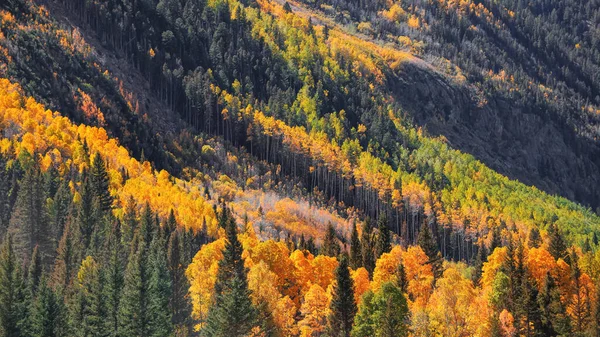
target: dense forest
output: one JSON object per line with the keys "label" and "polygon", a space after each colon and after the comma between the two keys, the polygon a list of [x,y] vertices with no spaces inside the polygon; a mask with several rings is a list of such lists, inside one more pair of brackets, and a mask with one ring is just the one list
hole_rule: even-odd
{"label": "dense forest", "polygon": [[[554,19],[546,21],[564,40],[587,36],[580,43],[587,51],[568,57],[575,65],[585,59],[585,76],[573,75],[550,53],[539,74],[554,72],[549,66],[562,68],[563,90],[548,84],[551,79],[535,76],[563,99],[557,104],[525,83],[533,79],[519,73],[484,40],[479,48],[490,52],[486,59],[453,52],[434,42],[445,37],[448,46],[457,42],[435,28],[444,21],[427,13],[444,4],[319,3],[293,4],[264,1],[145,0],[141,1],[47,1],[11,0],[0,5],[0,292],[0,336],[599,336],[600,328],[600,254],[598,248],[600,217],[590,208],[501,175],[442,136],[431,135],[393,88],[407,67],[424,67],[425,53],[449,59],[464,70],[469,89],[481,93],[480,102],[498,94],[535,110],[589,141],[595,141],[595,91],[593,39],[578,31],[568,32]],[[467,64],[470,59],[515,73],[518,94],[501,86],[492,88],[474,74],[487,67]],[[414,37],[413,48],[380,41],[405,33],[404,17]],[[593,151],[574,140],[583,161],[583,173],[594,170]],[[592,175],[581,201],[594,206],[599,190]],[[492,4],[460,5],[477,13]]]}

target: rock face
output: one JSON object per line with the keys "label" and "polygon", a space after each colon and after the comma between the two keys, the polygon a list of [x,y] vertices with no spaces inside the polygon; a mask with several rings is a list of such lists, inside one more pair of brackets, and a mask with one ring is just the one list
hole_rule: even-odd
{"label": "rock face", "polygon": [[419,63],[406,62],[402,65],[392,86],[392,90],[405,111],[413,117],[416,124],[424,127],[431,135],[444,135],[453,147],[473,155],[493,169],[509,177],[537,187],[551,194],[557,194],[590,206],[595,210],[600,209],[600,143],[579,136],[563,122],[552,120],[502,97],[488,98],[488,102],[481,107],[471,98],[467,89],[454,84],[434,70]]}

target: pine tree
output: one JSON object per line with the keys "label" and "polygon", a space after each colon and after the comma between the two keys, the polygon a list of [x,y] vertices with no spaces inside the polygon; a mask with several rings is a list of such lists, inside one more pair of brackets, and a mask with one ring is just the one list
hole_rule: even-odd
{"label": "pine tree", "polygon": [[340,246],[339,246],[335,229],[332,223],[328,223],[328,224],[325,236],[323,240],[323,244],[320,253],[324,255],[335,257],[340,254]]}
{"label": "pine tree", "polygon": [[408,330],[407,323],[409,311],[406,299],[399,288],[389,282],[382,285],[381,289],[374,295],[370,290],[364,294],[351,334],[354,337],[369,337],[373,336],[390,337],[402,337],[408,335]]}
{"label": "pine tree", "polygon": [[95,198],[97,198],[99,202],[101,210],[106,212],[111,209],[113,200],[110,194],[109,188],[110,180],[107,172],[105,163],[99,153],[100,152],[96,152],[91,166],[90,171],[91,188],[93,192]]}
{"label": "pine tree", "polygon": [[3,236],[7,229],[8,228],[10,215],[9,203],[10,181],[11,183],[10,175],[7,168],[7,162],[5,157],[0,153],[0,240],[3,239]]}
{"label": "pine tree", "polygon": [[391,249],[391,236],[390,231],[387,225],[387,218],[384,216],[379,219],[378,224],[378,229],[379,233],[377,239],[375,250],[376,250],[375,259],[377,259],[384,253],[388,253]]}
{"label": "pine tree", "polygon": [[331,314],[328,319],[328,331],[330,336],[349,337],[351,332],[353,323],[357,310],[354,298],[353,281],[350,275],[347,257],[342,256],[339,264],[335,271],[336,279],[333,290],[333,296],[330,305]]}
{"label": "pine tree", "polygon": [[48,219],[53,245],[57,246],[62,236],[67,220],[73,198],[69,185],[69,179],[62,179],[59,184],[56,192],[48,208]]}
{"label": "pine tree", "polygon": [[169,309],[169,305],[172,294],[172,285],[167,264],[167,258],[162,237],[156,236],[151,245],[151,253],[149,266],[150,270],[150,275],[148,287],[148,327],[151,337],[167,337],[173,335],[172,318],[172,313]]}
{"label": "pine tree", "polygon": [[542,241],[540,233],[537,227],[532,227],[529,233],[528,242],[529,249],[530,248],[538,248],[540,245]]}
{"label": "pine tree", "polygon": [[535,332],[539,330],[542,324],[541,321],[541,315],[538,303],[538,289],[532,277],[526,272],[522,280],[520,293],[522,294],[520,298],[517,298],[517,307],[516,311],[524,320],[522,328],[523,333],[528,336],[532,336]]}
{"label": "pine tree", "polygon": [[443,264],[443,258],[442,258],[434,238],[427,222],[424,221],[418,234],[417,243],[423,250],[429,258],[428,262],[432,267],[434,275],[436,279],[440,277],[443,271],[442,262]]}
{"label": "pine tree", "polygon": [[397,287],[404,293],[406,293],[408,289],[408,281],[404,265],[405,264],[401,263],[398,266],[397,274],[396,275],[396,279]]}
{"label": "pine tree", "polygon": [[185,274],[185,267],[181,251],[180,230],[175,230],[170,236],[167,251],[167,261],[171,279],[172,289],[172,294],[169,306],[172,316],[174,325],[181,329],[186,329],[189,325],[191,310],[190,304],[187,297],[189,287],[189,283]]}
{"label": "pine tree", "polygon": [[560,231],[555,224],[550,224],[548,231],[549,241],[549,245],[548,249],[552,256],[556,259],[562,258],[565,262],[570,263],[569,256],[567,250],[567,245]]}
{"label": "pine tree", "polygon": [[19,190],[16,202],[11,216],[9,232],[14,233],[14,248],[18,256],[29,257],[35,246],[39,244],[43,262],[51,263],[45,256],[50,255],[53,247],[49,246],[50,242],[48,232],[48,227],[46,223],[45,200],[42,179],[38,164],[34,161],[25,172],[25,174],[19,184]]}
{"label": "pine tree", "polygon": [[48,285],[45,277],[42,278],[40,282],[38,294],[32,309],[31,318],[31,337],[57,337],[68,336],[64,316],[62,303],[51,288]]}
{"label": "pine tree", "polygon": [[30,261],[24,285],[25,289],[24,294],[24,299],[25,305],[22,307],[24,320],[22,322],[21,327],[23,335],[33,335],[34,333],[32,329],[32,318],[33,306],[35,303],[35,299],[37,295],[43,272],[38,246],[36,246],[31,256],[31,261]]}
{"label": "pine tree", "polygon": [[123,217],[122,230],[122,240],[125,247],[129,247],[129,244],[132,240],[135,232],[138,226],[136,204],[133,196],[130,196],[126,204]]}
{"label": "pine tree", "polygon": [[118,331],[119,311],[122,289],[124,284],[123,273],[123,265],[125,261],[121,241],[120,221],[116,220],[108,239],[107,248],[108,249],[105,265],[105,284],[103,288],[104,292],[104,296],[106,303],[106,318],[105,325],[109,336],[116,336]]}
{"label": "pine tree", "polygon": [[[156,232],[155,224],[154,215],[151,208],[149,203],[146,201],[141,217],[139,230],[140,234],[140,239],[142,239],[148,246],[152,241]],[[146,247],[147,250],[150,247]]]}
{"label": "pine tree", "polygon": [[568,336],[571,330],[569,317],[568,317],[565,306],[561,299],[560,291],[554,279],[549,272],[545,276],[544,283],[538,296],[538,302],[540,310],[540,322],[541,322],[539,331],[545,336]]}
{"label": "pine tree", "polygon": [[23,321],[23,310],[26,306],[24,299],[24,286],[21,272],[13,246],[12,240],[12,236],[8,234],[0,250],[0,336],[5,337],[16,337],[21,336],[21,328]]}
{"label": "pine tree", "polygon": [[502,242],[500,234],[498,227],[494,227],[494,229],[492,229],[492,236],[490,244],[489,251],[491,253],[493,253],[495,249],[502,246]]}
{"label": "pine tree", "polygon": [[201,333],[203,336],[212,337],[234,337],[247,335],[257,324],[257,311],[252,304],[250,297],[250,291],[248,290],[247,269],[242,258],[242,247],[237,238],[237,227],[233,218],[227,216],[227,224],[226,228],[227,242],[223,251],[223,258],[219,261],[217,279],[214,290],[215,294],[215,302],[209,310],[206,324]]}
{"label": "pine tree", "polygon": [[[362,266],[362,249],[356,224],[354,221],[352,230],[350,248],[350,264],[351,268],[356,269]],[[304,236],[302,236],[302,240],[304,240]]]}
{"label": "pine tree", "polygon": [[88,173],[84,170],[82,177],[82,181],[80,193],[80,201],[77,205],[76,222],[79,229],[80,229],[84,253],[88,249],[92,240],[92,235],[96,228],[101,216],[98,201],[94,197],[91,181]]}
{"label": "pine tree", "polygon": [[41,258],[39,251],[38,246],[36,246],[33,251],[31,255],[31,262],[30,260],[27,276],[27,289],[31,297],[36,293],[42,276],[43,270]]}
{"label": "pine tree", "polygon": [[61,293],[70,285],[75,276],[79,261],[81,261],[83,256],[80,237],[80,232],[76,225],[76,224],[67,223],[61,239],[59,245],[51,279],[53,287],[58,288]]}
{"label": "pine tree", "polygon": [[375,262],[374,251],[372,243],[372,229],[370,224],[370,220],[368,217],[363,224],[362,231],[361,244],[362,250],[361,248],[361,253],[363,261],[363,265],[371,276],[375,268]]}
{"label": "pine tree", "polygon": [[132,250],[129,256],[124,278],[124,286],[120,303],[118,324],[118,337],[126,337],[130,336],[137,337],[141,337],[150,336],[147,325],[148,319],[148,273],[145,243],[142,237],[136,234],[132,242]]}
{"label": "pine tree", "polygon": [[70,308],[70,312],[71,326],[75,335],[80,336],[99,337],[108,335],[105,323],[106,314],[105,299],[103,295],[103,286],[104,282],[101,270],[97,262],[91,256],[87,256],[82,262],[77,275],[77,280],[74,290],[75,293]]}
{"label": "pine tree", "polygon": [[476,257],[474,262],[473,265],[474,270],[472,275],[472,279],[475,285],[478,285],[482,275],[482,270],[484,261],[487,259],[487,250],[485,246],[485,244],[481,244],[478,248]]}

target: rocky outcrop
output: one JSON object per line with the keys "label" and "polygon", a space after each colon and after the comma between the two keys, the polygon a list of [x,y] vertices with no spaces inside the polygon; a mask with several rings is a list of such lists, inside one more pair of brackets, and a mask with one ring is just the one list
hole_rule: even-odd
{"label": "rocky outcrop", "polygon": [[509,177],[537,187],[551,194],[557,194],[590,206],[595,210],[600,207],[600,143],[577,135],[574,130],[559,121],[552,120],[499,95],[488,97],[487,104],[480,106],[472,99],[468,89],[455,84],[430,67],[414,62],[405,62],[398,71],[395,79],[390,86],[402,108],[412,116],[416,124],[424,127],[431,135],[444,135],[453,147],[473,155],[493,169]]}

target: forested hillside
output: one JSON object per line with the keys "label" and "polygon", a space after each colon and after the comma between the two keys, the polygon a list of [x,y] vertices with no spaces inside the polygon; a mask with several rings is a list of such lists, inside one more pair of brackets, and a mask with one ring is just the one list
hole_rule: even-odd
{"label": "forested hillside", "polygon": [[[0,5],[0,240],[0,336],[510,336],[565,335],[596,336],[600,330],[600,256],[597,252],[600,217],[590,208],[545,192],[579,181],[560,192],[587,204],[594,204],[599,191],[596,174],[594,77],[562,75],[565,88],[520,75],[513,91],[475,78],[482,65],[466,67],[469,57],[442,55],[431,32],[438,19],[416,4],[288,3],[260,1],[48,1],[11,0]],[[490,148],[504,143],[482,143],[473,125],[451,116],[458,110],[463,117],[474,113],[469,104],[493,112],[490,101],[503,99],[520,107],[511,113],[527,122],[529,108],[540,112],[538,122],[558,126],[566,146],[542,143],[544,161],[557,152],[556,162],[567,161],[578,168],[564,180],[530,171],[523,179],[539,189],[516,180],[526,167]],[[444,86],[446,98],[469,97],[467,105],[446,102],[449,115],[433,123],[426,116],[442,102],[436,85]],[[416,95],[408,89],[418,80],[431,91]],[[542,82],[562,100],[538,94]],[[508,133],[501,136],[521,147],[527,140]],[[485,4],[460,4],[459,8],[485,12]],[[402,35],[407,26],[414,35],[410,49]],[[453,64],[453,75],[440,68],[442,58]],[[556,63],[549,58],[540,71],[546,75]],[[594,53],[576,56],[592,61]],[[564,31],[569,40],[580,33]]]}

